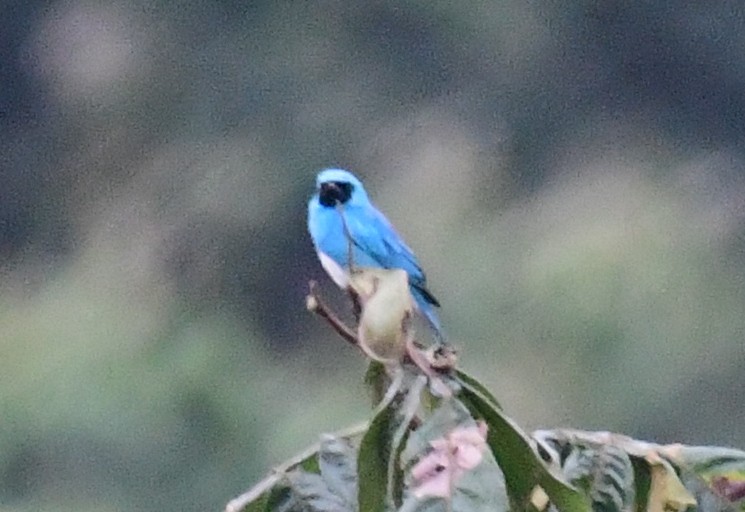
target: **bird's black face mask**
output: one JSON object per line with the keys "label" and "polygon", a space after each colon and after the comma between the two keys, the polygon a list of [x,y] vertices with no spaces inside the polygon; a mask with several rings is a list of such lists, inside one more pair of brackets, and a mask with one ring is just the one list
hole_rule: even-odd
{"label": "bird's black face mask", "polygon": [[354,188],[352,184],[347,182],[340,182],[325,182],[320,185],[319,200],[320,204],[326,207],[335,207],[337,203],[344,204],[350,199]]}

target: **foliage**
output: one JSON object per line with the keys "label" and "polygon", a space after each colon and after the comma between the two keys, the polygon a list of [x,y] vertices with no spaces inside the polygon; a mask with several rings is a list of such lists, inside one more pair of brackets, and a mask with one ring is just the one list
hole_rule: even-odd
{"label": "foliage", "polygon": [[[318,446],[290,461],[245,494],[228,503],[227,512],[342,512],[451,512],[543,511],[548,512],[681,512],[694,508],[705,512],[745,510],[745,452],[733,449],[652,444],[617,434],[571,430],[541,430],[529,435],[505,414],[495,398],[475,379],[455,368],[455,355],[447,345],[426,349],[415,343],[408,322],[398,324],[398,336],[379,331],[389,349],[391,339],[401,340],[393,352],[401,358],[382,360],[360,342],[373,331],[366,328],[366,307],[397,309],[402,300],[374,301],[377,288],[385,291],[385,283],[380,287],[366,287],[362,296],[353,284],[350,293],[361,309],[357,336],[334,315],[312,289],[308,307],[321,315],[347,340],[357,344],[361,352],[372,358],[377,369],[371,372],[373,380],[385,379],[389,387],[367,424],[343,433],[323,436]],[[374,280],[399,279],[395,272],[374,271]],[[372,273],[358,268],[359,279],[368,279]],[[409,314],[403,310],[388,312],[394,316]]]}

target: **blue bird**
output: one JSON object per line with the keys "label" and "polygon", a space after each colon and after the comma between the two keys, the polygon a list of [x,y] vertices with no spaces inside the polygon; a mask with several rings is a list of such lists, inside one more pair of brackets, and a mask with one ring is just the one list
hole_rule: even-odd
{"label": "blue bird", "polygon": [[322,171],[316,177],[316,190],[308,205],[308,228],[322,266],[336,284],[343,289],[348,286],[349,256],[349,237],[352,241],[352,263],[354,267],[371,267],[389,269],[403,269],[408,275],[409,287],[418,307],[441,341],[443,336],[435,308],[440,306],[439,301],[426,289],[426,277],[412,251],[402,240],[386,217],[372,204],[360,180],[347,170],[330,168]]}

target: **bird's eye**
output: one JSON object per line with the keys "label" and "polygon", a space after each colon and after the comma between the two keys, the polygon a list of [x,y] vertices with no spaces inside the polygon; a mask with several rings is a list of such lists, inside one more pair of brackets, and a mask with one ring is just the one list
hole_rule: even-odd
{"label": "bird's eye", "polygon": [[354,188],[352,184],[348,182],[326,182],[321,184],[319,195],[319,201],[323,206],[330,207],[334,207],[338,204],[345,204],[351,198]]}
{"label": "bird's eye", "polygon": [[340,196],[340,201],[343,203],[349,200],[355,187],[351,183],[347,182],[336,182],[335,184],[341,192]]}

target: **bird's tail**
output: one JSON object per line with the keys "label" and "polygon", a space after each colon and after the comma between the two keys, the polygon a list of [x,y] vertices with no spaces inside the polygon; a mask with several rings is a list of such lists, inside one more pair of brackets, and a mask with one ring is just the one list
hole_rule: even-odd
{"label": "bird's tail", "polygon": [[422,293],[418,288],[412,287],[411,290],[413,294],[420,312],[424,317],[431,328],[438,342],[442,344],[446,344],[446,339],[438,316],[434,306]]}

